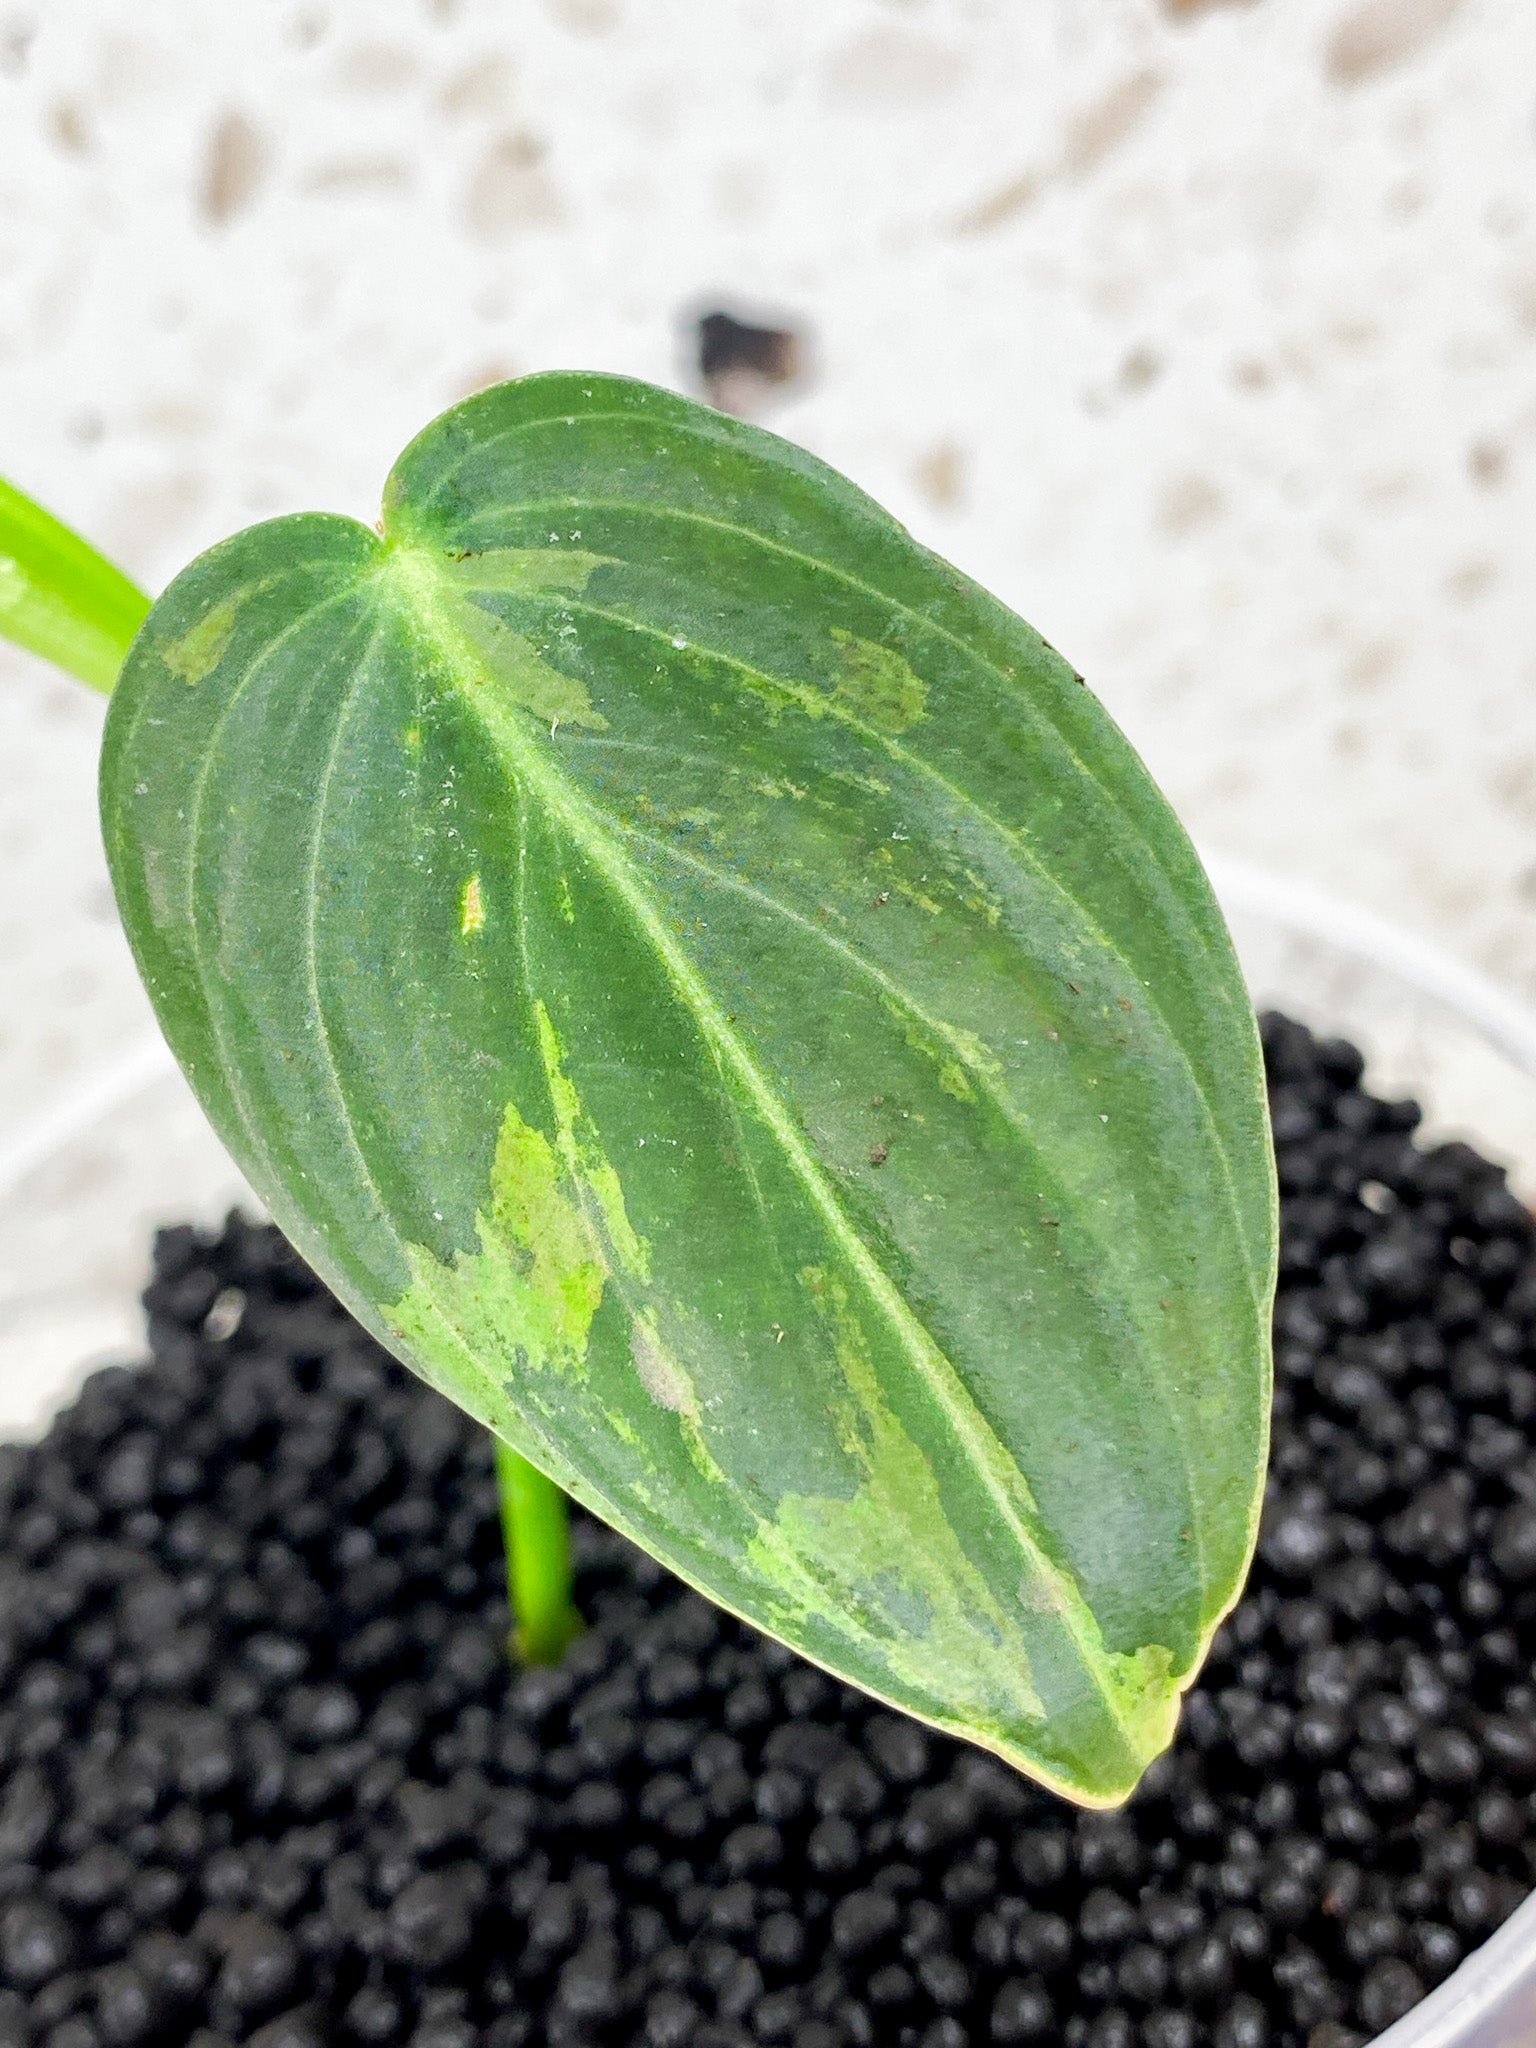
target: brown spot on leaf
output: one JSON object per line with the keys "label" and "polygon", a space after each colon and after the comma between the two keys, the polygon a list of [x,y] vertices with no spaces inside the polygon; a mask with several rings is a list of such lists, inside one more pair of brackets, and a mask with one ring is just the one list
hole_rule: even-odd
{"label": "brown spot on leaf", "polygon": [[224,226],[253,201],[265,177],[268,159],[266,146],[260,134],[244,115],[233,111],[220,118],[210,136],[200,197],[201,211],[212,225]]}
{"label": "brown spot on leaf", "polygon": [[882,1141],[872,1146],[869,1155],[869,1162],[872,1167],[879,1167],[886,1163],[889,1156],[889,1146]]}
{"label": "brown spot on leaf", "polygon": [[1326,53],[1326,73],[1333,83],[1346,87],[1364,83],[1414,58],[1459,14],[1463,0],[1364,0],[1341,17],[1329,41]]}

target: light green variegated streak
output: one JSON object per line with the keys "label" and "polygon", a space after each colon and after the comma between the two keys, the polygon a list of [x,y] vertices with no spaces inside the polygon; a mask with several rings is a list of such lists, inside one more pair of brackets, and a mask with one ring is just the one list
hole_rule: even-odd
{"label": "light green variegated streak", "polygon": [[661,392],[617,379],[550,377],[500,388],[453,410],[411,446],[388,485],[383,536],[319,515],[252,529],[195,563],[156,606],[112,703],[102,806],[119,901],[163,1023],[215,1122],[294,1240],[384,1342],[572,1492],[725,1604],[878,1695],[987,1746],[1078,1801],[1114,1804],[1158,1750],[1249,1560],[1265,1452],[1274,1201],[1255,1032],[1223,928],[1189,846],[1129,749],[1072,672],[1025,627],[802,451]]}

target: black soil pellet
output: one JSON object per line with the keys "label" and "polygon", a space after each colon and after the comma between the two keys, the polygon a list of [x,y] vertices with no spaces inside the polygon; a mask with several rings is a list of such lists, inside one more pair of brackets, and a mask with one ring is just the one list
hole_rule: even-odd
{"label": "black soil pellet", "polygon": [[971,2048],[987,2043],[1098,2048],[1354,2048],[1402,2015],[1510,1914],[1536,1873],[1536,1229],[1497,1171],[1465,1146],[1415,1147],[1416,1110],[1364,1094],[1358,1055],[1274,1017],[1265,1024],[1284,1213],[1273,1473],[1257,1569],[1166,1756],[1124,1814],[1078,1814],[983,1755],[893,1715],[729,1619],[607,1530],[576,1517],[580,1604],[591,1625],[558,1670],[511,1671],[493,1476],[485,1437],[360,1333],[274,1232],[233,1220],[216,1242],[184,1228],[161,1234],[148,1297],[152,1362],[98,1373],[40,1446],[0,1448],[0,2048],[364,2048]]}

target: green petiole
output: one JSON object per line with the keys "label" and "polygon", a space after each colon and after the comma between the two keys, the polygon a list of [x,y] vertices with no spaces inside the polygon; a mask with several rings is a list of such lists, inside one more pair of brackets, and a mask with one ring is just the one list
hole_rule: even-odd
{"label": "green petiole", "polygon": [[150,599],[125,575],[76,534],[9,483],[0,478],[0,634],[39,655],[103,694],[110,694],[132,640],[150,607]]}
{"label": "green petiole", "polygon": [[[0,635],[46,659],[104,695],[111,692],[136,632],[152,602],[133,582],[78,535],[0,477]],[[513,1451],[497,1441],[496,1467],[517,1653],[529,1663],[556,1663],[581,1624],[572,1603],[567,1501],[561,1490]]]}
{"label": "green petiole", "polygon": [[514,1619],[513,1650],[529,1664],[556,1664],[582,1625],[571,1599],[572,1582],[567,1501],[561,1489],[500,1439],[495,1440],[495,1459],[508,1573],[509,1598]]}

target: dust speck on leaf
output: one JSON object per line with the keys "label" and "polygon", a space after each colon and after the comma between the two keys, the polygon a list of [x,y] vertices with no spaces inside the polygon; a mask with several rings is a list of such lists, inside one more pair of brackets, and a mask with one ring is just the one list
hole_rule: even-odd
{"label": "dust speck on leaf", "polygon": [[1461,12],[1462,0],[1364,0],[1341,17],[1326,47],[1326,74],[1335,85],[1355,86],[1401,65],[1420,53]]}
{"label": "dust speck on leaf", "polygon": [[230,112],[216,123],[209,140],[200,198],[201,209],[207,221],[222,227],[252,203],[265,177],[268,159],[265,141],[244,114]]}

